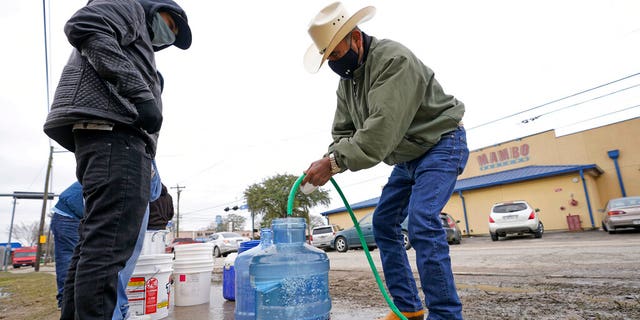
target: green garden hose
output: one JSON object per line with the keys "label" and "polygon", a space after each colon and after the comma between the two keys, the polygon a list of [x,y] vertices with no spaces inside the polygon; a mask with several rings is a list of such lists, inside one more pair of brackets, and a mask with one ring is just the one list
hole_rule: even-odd
{"label": "green garden hose", "polygon": [[[371,255],[357,220],[349,204],[340,188],[333,178],[329,179],[342,199],[354,225],[358,234],[361,244],[366,256],[379,288],[387,303],[394,313],[402,320],[408,320],[397,308],[387,293],[375,266],[372,259]],[[287,215],[292,216],[295,194],[305,176],[304,174],[298,178],[294,184],[291,190],[288,198]]]}

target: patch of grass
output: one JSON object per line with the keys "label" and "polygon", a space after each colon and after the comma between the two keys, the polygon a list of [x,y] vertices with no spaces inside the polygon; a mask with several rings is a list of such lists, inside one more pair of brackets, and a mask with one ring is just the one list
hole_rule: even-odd
{"label": "patch of grass", "polygon": [[36,319],[49,320],[58,319],[60,315],[56,307],[56,301],[55,296],[57,291],[56,286],[55,275],[39,272],[18,273],[0,272],[0,319]]}

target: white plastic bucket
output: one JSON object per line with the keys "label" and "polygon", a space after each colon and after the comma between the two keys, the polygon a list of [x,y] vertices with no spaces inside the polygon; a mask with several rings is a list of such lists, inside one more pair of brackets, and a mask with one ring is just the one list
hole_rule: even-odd
{"label": "white plastic bucket", "polygon": [[153,320],[162,319],[168,316],[170,299],[170,279],[173,269],[173,254],[157,254],[153,255],[140,255],[126,289],[129,305],[129,313],[138,316],[147,315]]}
{"label": "white plastic bucket", "polygon": [[178,245],[174,247],[175,260],[177,261],[186,260],[184,261],[199,260],[205,259],[208,260],[213,261],[213,243],[192,243],[186,244]]}
{"label": "white plastic bucket", "polygon": [[164,254],[167,243],[167,234],[170,232],[167,230],[150,230],[146,231],[142,250],[140,255]]}
{"label": "white plastic bucket", "polygon": [[174,300],[176,306],[188,306],[208,303],[210,298],[211,283],[211,279],[213,268],[213,261],[202,260],[180,261],[176,259],[174,263],[174,281],[175,289]]}

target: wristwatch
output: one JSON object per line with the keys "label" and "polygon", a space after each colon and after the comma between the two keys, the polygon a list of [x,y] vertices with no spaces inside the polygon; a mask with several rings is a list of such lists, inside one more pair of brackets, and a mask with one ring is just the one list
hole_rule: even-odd
{"label": "wristwatch", "polygon": [[340,173],[342,171],[338,164],[337,163],[334,153],[330,153],[329,156],[330,163],[331,167],[331,173],[334,174]]}

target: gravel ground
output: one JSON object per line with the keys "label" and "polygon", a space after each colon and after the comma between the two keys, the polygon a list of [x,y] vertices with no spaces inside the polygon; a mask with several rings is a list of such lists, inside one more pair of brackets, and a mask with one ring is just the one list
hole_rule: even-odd
{"label": "gravel ground", "polygon": [[[463,312],[466,319],[640,319],[640,278],[638,264],[640,260],[640,232],[633,231],[610,235],[600,230],[573,233],[565,232],[547,233],[540,239],[526,236],[508,238],[494,243],[487,237],[464,238],[462,244],[451,246],[452,263],[459,294],[463,303]],[[368,267],[364,253],[360,249],[346,253],[328,252],[332,264],[330,276],[333,305],[332,319],[372,319],[387,312],[386,304]],[[377,250],[371,253],[380,271]],[[410,260],[414,260],[415,251],[409,250]],[[356,310],[366,310],[360,314]]]}

